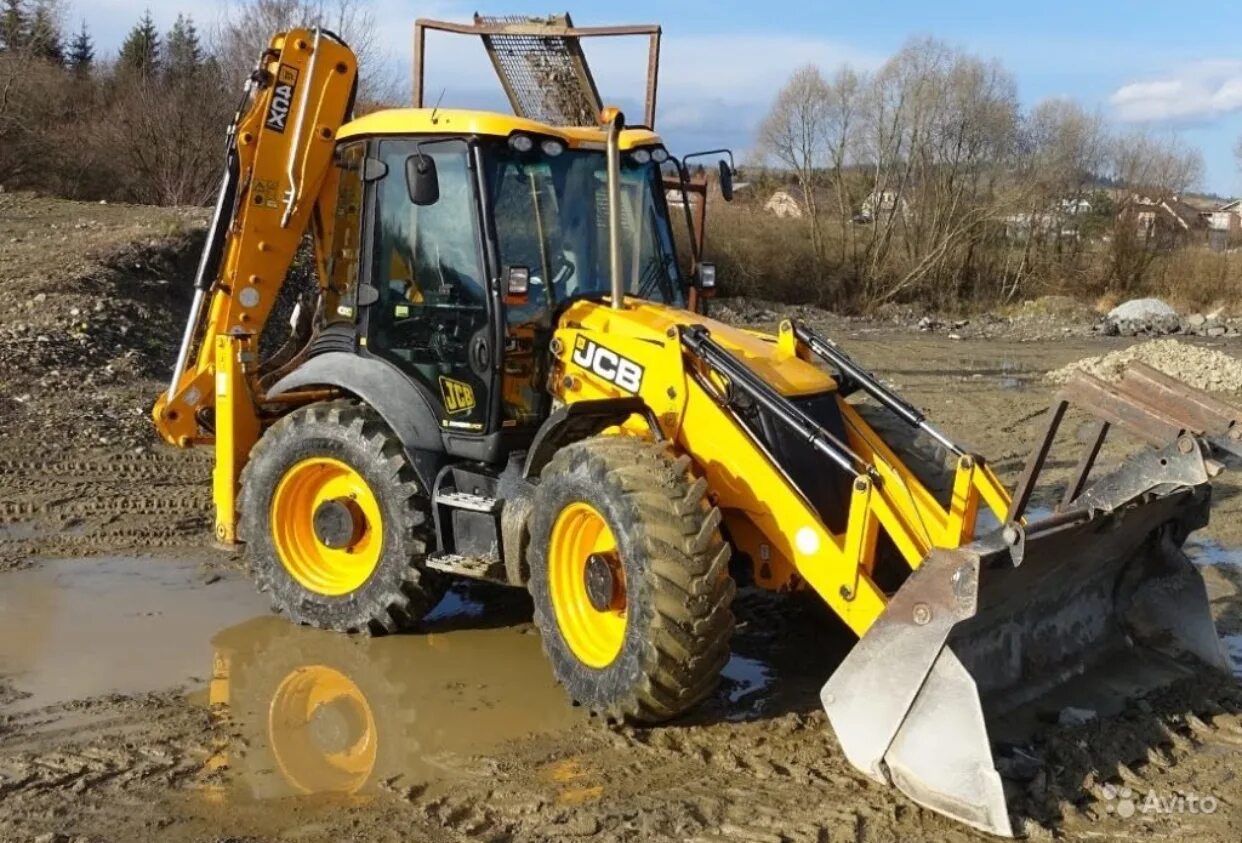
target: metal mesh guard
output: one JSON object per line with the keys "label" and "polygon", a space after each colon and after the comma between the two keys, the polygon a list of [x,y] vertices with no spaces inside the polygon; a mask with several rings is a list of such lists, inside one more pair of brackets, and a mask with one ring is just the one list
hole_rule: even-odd
{"label": "metal mesh guard", "polygon": [[[483,41],[515,113],[519,116],[553,125],[575,126],[594,125],[602,104],[588,69],[578,37],[556,34],[571,25],[567,17],[532,18],[523,16],[476,16],[476,23],[503,29],[507,26],[521,27],[525,32],[483,35]],[[530,33],[532,27],[547,28],[546,32]]]}

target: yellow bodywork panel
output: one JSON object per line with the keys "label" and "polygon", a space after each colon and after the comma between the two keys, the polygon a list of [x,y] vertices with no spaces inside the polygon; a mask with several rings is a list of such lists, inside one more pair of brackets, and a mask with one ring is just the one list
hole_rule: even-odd
{"label": "yellow bodywork panel", "polygon": [[[888,598],[873,579],[878,536],[883,530],[909,567],[916,568],[933,547],[955,547],[972,538],[979,506],[984,503],[1003,519],[1009,498],[989,469],[971,456],[959,459],[952,502],[943,507],[843,398],[837,399],[852,450],[875,469],[849,481],[848,515],[840,532],[831,531],[782,470],[718,399],[728,386],[682,351],[680,326],[702,324],[714,340],[787,398],[833,393],[837,386],[830,374],[809,361],[803,350],[783,336],[771,337],[737,329],[696,314],[631,299],[621,310],[590,301],[573,304],[565,311],[555,337],[550,381],[557,396],[566,403],[638,395],[653,411],[662,436],[691,457],[697,473],[706,478],[711,502],[720,507],[731,542],[751,559],[757,584],[776,589],[812,588],[860,636],[883,612]],[[635,415],[615,432],[652,437],[645,420]]]}
{"label": "yellow bodywork panel", "polygon": [[[405,136],[423,134],[452,135],[476,135],[506,137],[515,132],[558,138],[571,148],[604,148],[607,138],[606,129],[593,127],[558,127],[503,113],[457,109],[408,108],[377,111],[351,121],[340,129],[339,136],[342,140],[378,135],[400,135]],[[647,129],[627,129],[622,131],[619,144],[622,150],[661,144],[660,136]]]}

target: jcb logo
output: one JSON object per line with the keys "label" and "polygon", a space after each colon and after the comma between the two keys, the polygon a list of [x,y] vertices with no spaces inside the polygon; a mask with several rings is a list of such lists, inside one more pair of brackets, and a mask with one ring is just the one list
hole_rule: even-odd
{"label": "jcb logo", "polygon": [[442,376],[439,379],[445,409],[450,414],[467,413],[476,406],[475,398],[472,387],[468,384]]}
{"label": "jcb logo", "polygon": [[631,393],[639,393],[644,372],[641,365],[580,335],[575,338],[575,346],[571,358],[573,362],[591,371],[622,389]]}
{"label": "jcb logo", "polygon": [[265,123],[266,128],[279,133],[284,133],[298,79],[298,71],[292,67],[281,65],[278,71],[276,84],[274,88]]}

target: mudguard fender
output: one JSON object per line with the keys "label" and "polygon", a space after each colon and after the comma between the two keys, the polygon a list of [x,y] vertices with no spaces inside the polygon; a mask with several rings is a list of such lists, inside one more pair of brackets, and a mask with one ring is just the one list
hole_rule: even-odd
{"label": "mudguard fender", "polygon": [[402,444],[425,490],[432,489],[436,474],[444,460],[444,447],[440,432],[439,416],[425,392],[394,366],[383,360],[345,352],[329,352],[314,357],[275,383],[265,395],[272,397],[303,388],[315,386],[336,388],[353,395],[374,409],[392,430]]}

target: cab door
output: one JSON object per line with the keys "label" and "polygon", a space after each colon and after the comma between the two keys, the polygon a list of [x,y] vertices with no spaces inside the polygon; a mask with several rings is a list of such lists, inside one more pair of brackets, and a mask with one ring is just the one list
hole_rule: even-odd
{"label": "cab door", "polygon": [[[458,433],[487,434],[493,399],[494,328],[489,311],[489,296],[476,181],[469,146],[463,142],[398,139],[381,139],[373,143],[383,174],[375,183],[370,268],[375,300],[368,308],[366,343],[369,352],[392,362],[426,390],[439,410],[442,428]],[[431,204],[417,205],[411,200],[406,180],[406,160],[417,153],[433,160],[439,183],[439,198]]]}
{"label": "cab door", "polygon": [[492,217],[501,264],[502,279],[513,267],[521,267],[529,273],[528,294],[520,301],[506,300],[504,311],[504,360],[501,379],[502,414],[506,428],[535,429],[547,416],[551,399],[545,385],[549,360],[548,349],[553,330],[553,314],[557,303],[554,288],[558,265],[564,258],[561,199],[554,185],[552,169],[547,163],[524,161],[509,155],[498,155],[489,163],[487,188],[492,198]]}

